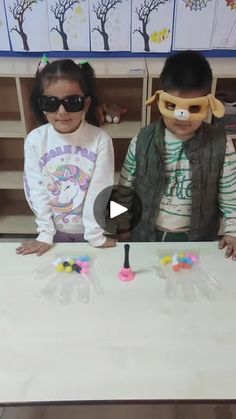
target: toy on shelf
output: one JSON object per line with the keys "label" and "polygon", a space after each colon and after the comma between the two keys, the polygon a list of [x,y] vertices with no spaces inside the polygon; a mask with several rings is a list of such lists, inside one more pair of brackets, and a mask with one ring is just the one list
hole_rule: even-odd
{"label": "toy on shelf", "polygon": [[132,270],[129,263],[129,257],[130,245],[125,243],[124,248],[125,255],[124,260],[124,264],[119,273],[119,279],[123,281],[130,281],[134,279],[135,275],[135,274]]}
{"label": "toy on shelf", "polygon": [[128,110],[126,107],[119,106],[121,105],[113,104],[109,105],[103,104],[103,107],[102,105],[105,115],[105,121],[109,123],[120,123],[122,115],[126,114]]}

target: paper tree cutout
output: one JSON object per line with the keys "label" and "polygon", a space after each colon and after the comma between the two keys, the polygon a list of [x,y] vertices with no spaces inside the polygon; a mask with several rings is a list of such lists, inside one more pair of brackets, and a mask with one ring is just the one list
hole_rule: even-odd
{"label": "paper tree cutout", "polygon": [[100,27],[98,26],[92,29],[92,32],[96,31],[99,32],[103,39],[104,46],[104,50],[108,51],[109,49],[110,51],[109,42],[109,36],[107,32],[106,31],[106,23],[108,19],[108,13],[113,9],[115,9],[118,4],[122,4],[124,0],[101,0],[95,5],[94,3],[92,9],[100,23]]}
{"label": "paper tree cutout", "polygon": [[135,9],[135,13],[137,14],[140,21],[142,25],[142,30],[140,27],[136,29],[135,29],[133,33],[137,32],[140,33],[143,38],[144,42],[144,51],[145,51],[149,52],[150,50],[149,42],[150,38],[149,34],[147,32],[147,24],[149,23],[150,19],[150,14],[154,11],[158,12],[158,7],[166,3],[171,0],[144,0],[144,2],[140,4],[140,6]]}
{"label": "paper tree cutout", "polygon": [[226,0],[226,2],[227,6],[231,7],[231,10],[236,9],[236,0]]}
{"label": "paper tree cutout", "polygon": [[194,10],[194,11],[201,10],[202,10],[202,8],[206,7],[208,2],[212,0],[183,0],[185,3],[186,7],[189,7],[191,11]]}
{"label": "paper tree cutout", "polygon": [[56,17],[54,18],[58,20],[58,25],[52,27],[50,31],[56,31],[61,36],[64,50],[69,50],[69,48],[67,40],[67,35],[64,29],[64,24],[66,20],[66,14],[69,9],[73,10],[73,7],[77,4],[79,4],[86,0],[57,0],[54,6],[51,6],[51,11],[54,15]]}
{"label": "paper tree cutout", "polygon": [[10,32],[14,32],[13,31],[17,32],[22,39],[23,44],[23,48],[26,52],[30,50],[28,43],[28,39],[27,35],[24,31],[23,27],[23,23],[25,20],[25,13],[28,11],[32,11],[32,6],[40,1],[44,1],[42,0],[16,0],[11,8],[11,5],[9,8],[10,13],[12,13],[13,17],[16,21],[17,23],[14,27],[10,29]]}

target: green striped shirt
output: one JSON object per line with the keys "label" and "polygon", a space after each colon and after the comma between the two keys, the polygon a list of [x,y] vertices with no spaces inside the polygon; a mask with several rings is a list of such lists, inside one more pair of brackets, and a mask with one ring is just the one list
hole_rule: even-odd
{"label": "green striped shirt", "polygon": [[[163,156],[165,165],[165,173],[167,181],[167,185],[160,203],[160,209],[156,223],[157,227],[163,230],[172,231],[185,231],[190,228],[191,208],[192,199],[191,182],[191,172],[189,162],[185,154],[183,146],[183,141],[179,139],[172,133],[167,130],[165,132],[165,151]],[[218,198],[219,208],[223,214],[224,228],[224,234],[236,236],[236,153],[231,139],[227,139],[225,159],[224,163],[222,176],[219,183],[219,194]],[[137,137],[134,137],[130,143],[126,157],[120,175],[120,184],[132,188],[136,175],[136,147]]]}

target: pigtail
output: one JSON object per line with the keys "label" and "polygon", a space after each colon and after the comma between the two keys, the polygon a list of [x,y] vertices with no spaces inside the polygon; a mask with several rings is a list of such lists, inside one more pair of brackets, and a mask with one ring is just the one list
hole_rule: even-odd
{"label": "pigtail", "polygon": [[90,107],[86,113],[85,120],[89,123],[96,126],[99,126],[99,103],[97,95],[97,91],[95,75],[94,71],[91,65],[86,61],[79,61],[78,66],[80,69],[84,78],[85,84],[87,88],[86,91],[86,95],[90,97],[91,99]]}
{"label": "pigtail", "polygon": [[32,110],[36,117],[37,121],[41,124],[45,124],[48,122],[44,114],[40,108],[38,103],[38,99],[39,97],[42,93],[42,80],[47,66],[50,65],[47,57],[44,53],[43,56],[40,62],[39,62],[35,76],[35,79],[33,87],[30,98],[30,105]]}
{"label": "pigtail", "polygon": [[43,54],[43,56],[39,64],[38,65],[37,72],[41,73],[44,69],[49,63],[49,62],[48,58],[46,54]]}

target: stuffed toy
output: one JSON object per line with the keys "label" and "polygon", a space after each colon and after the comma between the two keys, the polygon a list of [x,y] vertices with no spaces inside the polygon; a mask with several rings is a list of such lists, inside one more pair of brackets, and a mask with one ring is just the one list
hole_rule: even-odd
{"label": "stuffed toy", "polygon": [[119,105],[115,104],[108,105],[104,104],[103,107],[103,109],[105,113],[105,118],[106,122],[111,123],[119,123],[121,120],[122,115],[124,115],[128,110],[128,109]]}

